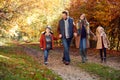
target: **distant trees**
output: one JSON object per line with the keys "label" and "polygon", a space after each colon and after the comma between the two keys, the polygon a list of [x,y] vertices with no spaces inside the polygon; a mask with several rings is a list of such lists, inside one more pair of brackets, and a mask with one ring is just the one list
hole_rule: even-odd
{"label": "distant trees", "polygon": [[95,33],[96,26],[99,24],[101,24],[104,26],[108,36],[111,43],[111,49],[113,49],[120,50],[120,1],[118,0],[0,0],[0,39],[4,38],[7,39],[12,40],[10,39],[20,40],[24,40],[38,41],[41,33],[46,25],[51,25],[53,26],[53,30],[56,34],[57,33],[56,30],[58,24],[57,24],[60,17],[62,11],[66,8],[69,10],[70,14],[75,20],[76,23],[81,15],[79,14],[86,13],[87,18],[90,23],[90,26]]}
{"label": "distant trees", "polygon": [[[2,37],[7,35],[9,39],[14,39],[18,40],[23,39],[25,38],[23,37],[28,37],[26,39],[34,41],[38,41],[41,33],[41,31],[43,31],[45,26],[50,25],[52,25],[56,19],[58,19],[59,16],[64,9],[66,7],[63,4],[63,0],[0,0],[0,31],[1,37],[0,39],[2,39]],[[70,0],[65,0],[66,3],[70,2],[68,1]],[[21,39],[18,39],[19,38]]]}

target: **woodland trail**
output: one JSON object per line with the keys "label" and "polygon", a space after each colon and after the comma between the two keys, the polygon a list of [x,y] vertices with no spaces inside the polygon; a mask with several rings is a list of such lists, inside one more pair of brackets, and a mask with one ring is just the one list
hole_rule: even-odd
{"label": "woodland trail", "polygon": [[[99,80],[99,77],[95,75],[91,74],[90,74],[87,72],[83,70],[79,67],[78,68],[77,63],[81,63],[82,65],[80,56],[77,55],[78,51],[75,50],[77,49],[73,50],[70,51],[71,55],[70,54],[71,58],[71,64],[69,65],[64,65],[61,60],[63,51],[64,50],[60,48],[56,48],[54,51],[50,51],[49,58],[49,64],[46,66],[47,65],[43,65],[45,66],[50,69],[54,71],[52,72],[54,72],[59,75],[64,79],[62,80]],[[43,52],[41,51],[36,50],[31,48],[25,47],[23,45],[23,50],[29,55],[33,56],[36,60],[38,60],[40,64],[43,64]],[[114,61],[108,58],[109,62],[108,60],[107,64],[101,64],[104,65],[109,66],[111,67],[119,70],[120,68],[120,64],[117,63],[120,61]],[[98,57],[99,59],[98,55],[94,55],[94,57],[92,54],[88,54],[88,57],[89,61],[87,62],[92,62],[100,64],[102,63],[100,63]],[[73,52],[76,51],[76,53]]]}

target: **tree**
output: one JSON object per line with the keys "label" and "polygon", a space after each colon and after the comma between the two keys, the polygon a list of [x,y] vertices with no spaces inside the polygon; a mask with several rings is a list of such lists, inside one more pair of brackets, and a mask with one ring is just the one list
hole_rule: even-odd
{"label": "tree", "polygon": [[[47,25],[51,25],[55,22],[52,22],[59,18],[59,16],[63,10],[64,10],[65,6],[63,6],[63,4],[62,0],[1,0],[0,3],[0,25],[1,29],[4,29],[10,37],[8,38],[15,37],[15,35],[17,39],[17,37],[16,34],[23,37],[24,36],[28,37],[29,40],[38,41],[39,38],[41,33]],[[66,3],[70,2],[68,1],[70,0],[66,0]],[[55,27],[57,26],[53,27],[53,28],[57,28]]]}
{"label": "tree", "polygon": [[67,9],[71,12],[70,14],[75,20],[77,22],[80,16],[80,14],[85,13],[89,22],[90,22],[90,26],[93,30],[94,32],[98,24],[100,25],[101,24],[105,29],[107,33],[107,34],[109,37],[111,44],[111,49],[115,49],[120,50],[120,18],[119,20],[120,16],[120,4],[119,0],[71,0],[71,7]]}

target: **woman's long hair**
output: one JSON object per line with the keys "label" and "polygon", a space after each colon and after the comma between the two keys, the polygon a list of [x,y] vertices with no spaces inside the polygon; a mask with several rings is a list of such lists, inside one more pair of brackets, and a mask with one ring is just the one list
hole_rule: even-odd
{"label": "woman's long hair", "polygon": [[[83,25],[84,25],[88,23],[87,19],[84,13],[82,15],[81,13],[80,20]],[[81,15],[82,17],[84,14],[84,19],[81,19]]]}

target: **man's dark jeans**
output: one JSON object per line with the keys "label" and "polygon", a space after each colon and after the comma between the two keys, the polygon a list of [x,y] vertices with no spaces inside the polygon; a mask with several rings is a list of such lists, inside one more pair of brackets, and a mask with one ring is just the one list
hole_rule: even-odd
{"label": "man's dark jeans", "polygon": [[72,38],[67,38],[69,39],[63,38],[62,37],[63,48],[64,46],[64,50],[63,54],[64,52],[63,57],[63,61],[68,62],[70,62],[70,59],[69,50]]}

